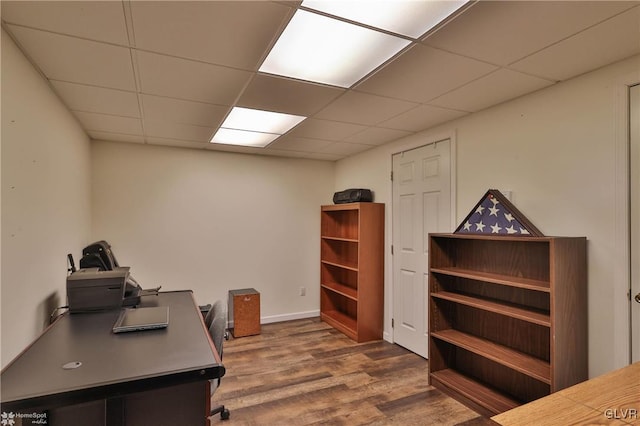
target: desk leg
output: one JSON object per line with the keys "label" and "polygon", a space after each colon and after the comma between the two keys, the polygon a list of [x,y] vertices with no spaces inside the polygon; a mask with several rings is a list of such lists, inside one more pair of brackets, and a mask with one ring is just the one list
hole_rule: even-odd
{"label": "desk leg", "polygon": [[115,398],[110,398],[106,400],[106,411],[105,413],[106,425],[111,426],[125,426],[125,400],[121,397],[117,397]]}

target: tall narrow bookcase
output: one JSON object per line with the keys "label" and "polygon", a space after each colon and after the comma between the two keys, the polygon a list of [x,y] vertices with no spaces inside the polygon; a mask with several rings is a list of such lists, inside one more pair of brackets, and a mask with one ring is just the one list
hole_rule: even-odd
{"label": "tall narrow bookcase", "polygon": [[587,379],[587,300],[586,239],[581,237],[519,237],[455,234],[431,234],[429,256],[430,299],[429,304],[429,382],[485,415],[494,415],[544,396]]}
{"label": "tall narrow bookcase", "polygon": [[321,250],[320,303],[321,319],[357,342],[361,342],[381,339],[383,326],[383,286],[384,264],[384,203],[351,203],[321,206]]}

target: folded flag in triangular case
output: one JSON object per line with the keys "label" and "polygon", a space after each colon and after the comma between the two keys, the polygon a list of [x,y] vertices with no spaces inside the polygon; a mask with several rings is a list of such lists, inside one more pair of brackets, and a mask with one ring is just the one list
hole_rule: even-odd
{"label": "folded flag in triangular case", "polygon": [[455,231],[455,233],[464,234],[483,234],[513,236],[545,236],[499,191],[491,188],[476,205]]}

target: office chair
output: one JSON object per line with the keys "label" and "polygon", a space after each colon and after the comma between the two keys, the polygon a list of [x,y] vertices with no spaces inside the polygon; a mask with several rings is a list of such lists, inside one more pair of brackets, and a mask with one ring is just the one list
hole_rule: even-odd
{"label": "office chair", "polygon": [[[223,353],[223,341],[229,337],[226,331],[227,315],[227,307],[222,301],[218,300],[213,305],[210,311],[212,317],[211,324],[209,327],[209,332],[215,347],[222,361]],[[210,416],[220,413],[221,420],[227,420],[230,416],[229,410],[222,405],[221,405],[211,410]],[[219,386],[222,379],[219,378],[211,380],[211,396]]]}
{"label": "office chair", "polygon": [[200,310],[204,313],[206,310],[206,313],[204,317],[205,326],[209,329],[213,320],[213,316],[214,312],[211,304],[207,304],[207,305],[200,306]]}

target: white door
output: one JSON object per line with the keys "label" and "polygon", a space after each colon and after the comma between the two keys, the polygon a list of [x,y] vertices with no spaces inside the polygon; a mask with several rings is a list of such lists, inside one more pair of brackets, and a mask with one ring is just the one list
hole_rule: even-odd
{"label": "white door", "polygon": [[630,88],[630,192],[630,201],[631,253],[630,257],[631,261],[631,333],[632,362],[640,361],[640,85],[636,85]]}
{"label": "white door", "polygon": [[393,223],[393,334],[394,342],[426,358],[428,354],[428,234],[432,232],[451,232],[451,210],[450,141],[446,140],[393,155],[392,169],[393,173],[393,205],[392,209]]}

